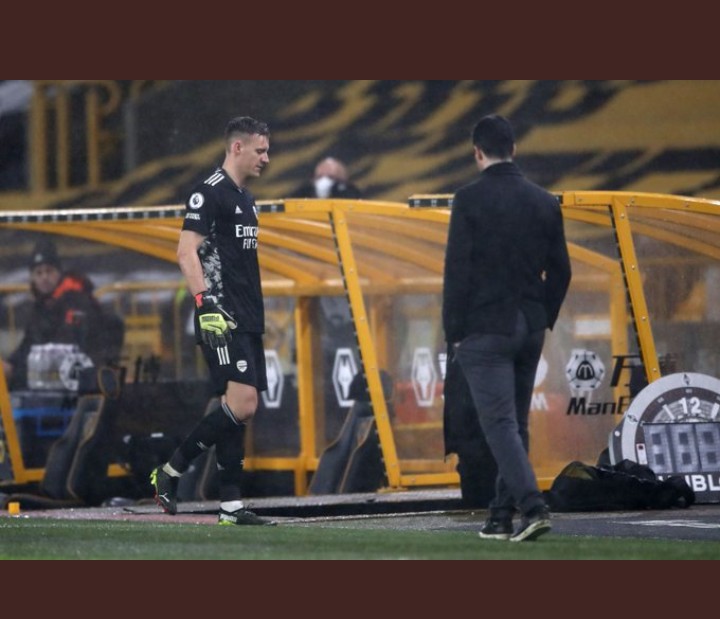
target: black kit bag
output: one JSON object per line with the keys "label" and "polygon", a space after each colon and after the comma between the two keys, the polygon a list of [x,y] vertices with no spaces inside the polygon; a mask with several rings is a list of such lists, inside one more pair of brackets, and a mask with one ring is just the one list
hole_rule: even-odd
{"label": "black kit bag", "polygon": [[650,468],[627,460],[608,468],[591,466],[576,461],[567,465],[554,481],[547,498],[552,510],[558,512],[613,511],[655,509],[690,508],[695,502],[695,493],[682,477],[672,477],[663,481],[659,480]]}

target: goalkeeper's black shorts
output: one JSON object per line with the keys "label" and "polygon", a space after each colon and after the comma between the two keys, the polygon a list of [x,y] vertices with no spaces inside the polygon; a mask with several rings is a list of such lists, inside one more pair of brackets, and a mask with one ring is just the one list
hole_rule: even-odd
{"label": "goalkeeper's black shorts", "polygon": [[233,332],[232,339],[225,348],[214,349],[204,344],[200,344],[210,372],[216,394],[221,395],[225,394],[229,381],[254,387],[260,392],[267,391],[267,377],[264,346],[262,336],[258,334]]}

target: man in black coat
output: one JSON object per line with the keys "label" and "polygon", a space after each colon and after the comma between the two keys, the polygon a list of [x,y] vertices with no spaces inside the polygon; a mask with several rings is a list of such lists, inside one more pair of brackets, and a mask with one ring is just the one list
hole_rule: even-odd
{"label": "man in black coat", "polygon": [[[479,535],[486,539],[534,540],[551,529],[550,517],[529,459],[528,420],[537,369],[544,345],[545,330],[554,327],[571,281],[571,270],[560,205],[554,196],[527,180],[513,160],[516,152],[514,133],[511,124],[501,116],[488,116],[479,121],[473,133],[475,156],[481,175],[477,181],[461,189],[455,196],[446,256],[443,315],[446,338],[454,354],[448,363],[458,363],[468,383],[481,426],[497,464],[499,473],[495,497],[490,505],[490,518]],[[518,510],[522,518],[519,528],[514,532],[512,520]]]}

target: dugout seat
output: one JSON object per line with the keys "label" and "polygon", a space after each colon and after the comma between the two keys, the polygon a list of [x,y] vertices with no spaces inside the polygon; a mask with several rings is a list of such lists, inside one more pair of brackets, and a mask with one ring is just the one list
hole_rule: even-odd
{"label": "dugout seat", "polygon": [[108,367],[99,371],[98,384],[104,393],[81,394],[66,431],[50,448],[38,494],[13,494],[3,497],[4,504],[19,503],[23,510],[52,509],[99,505],[104,498],[107,472],[111,456],[111,431],[116,399],[120,390],[120,374]]}
{"label": "dugout seat", "polygon": [[[356,375],[350,388],[350,397],[354,402],[335,441],[328,446],[321,456],[318,468],[311,481],[308,492],[311,495],[348,494],[377,492],[386,482],[385,469],[373,411],[364,376]],[[387,373],[381,372],[384,395],[391,415],[392,381]]]}

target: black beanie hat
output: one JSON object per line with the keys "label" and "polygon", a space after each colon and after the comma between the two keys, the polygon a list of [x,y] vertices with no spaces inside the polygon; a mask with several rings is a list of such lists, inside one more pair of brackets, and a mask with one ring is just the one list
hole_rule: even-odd
{"label": "black beanie hat", "polygon": [[62,270],[61,262],[55,245],[53,241],[49,239],[41,239],[36,245],[32,253],[29,267],[31,270],[41,265],[49,265],[61,270]]}

